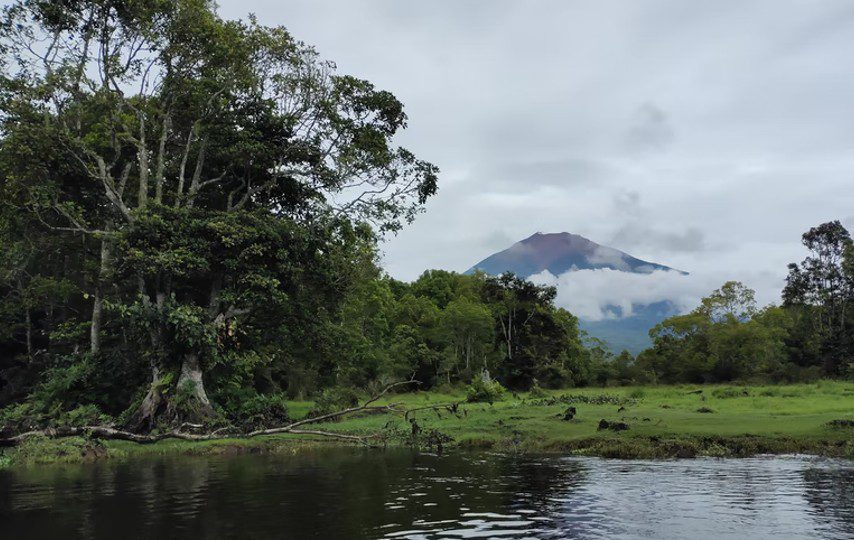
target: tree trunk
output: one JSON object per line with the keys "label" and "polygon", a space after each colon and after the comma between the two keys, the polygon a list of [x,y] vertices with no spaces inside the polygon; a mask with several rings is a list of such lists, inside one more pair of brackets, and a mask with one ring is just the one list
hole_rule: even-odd
{"label": "tree trunk", "polygon": [[26,341],[27,353],[28,357],[32,358],[33,354],[32,322],[31,309],[27,306],[25,315],[26,321]]}
{"label": "tree trunk", "polygon": [[203,376],[198,354],[194,352],[186,355],[183,361],[180,374],[177,385],[179,391],[187,392],[192,400],[196,400],[203,408],[212,409],[204,387]]}
{"label": "tree trunk", "polygon": [[165,403],[162,393],[163,388],[162,381],[162,376],[160,370],[156,365],[152,365],[152,381],[148,391],[137,409],[126,424],[125,428],[134,432],[150,432],[155,426]]}
{"label": "tree trunk", "polygon": [[192,352],[184,357],[177,383],[171,386],[164,384],[164,375],[156,365],[152,365],[152,382],[146,395],[124,428],[134,432],[149,432],[157,426],[177,427],[184,423],[205,423],[216,418],[217,414],[211,404],[204,387],[203,376],[198,353]]}
{"label": "tree trunk", "polygon": [[[103,314],[103,296],[107,281],[106,277],[110,269],[112,254],[112,246],[108,238],[103,238],[101,245],[101,258],[99,272],[96,281],[92,311],[90,333],[90,349],[92,354],[98,354],[101,347],[101,333]],[[109,223],[106,228],[109,232],[111,228]]]}
{"label": "tree trunk", "polygon": [[100,350],[100,337],[102,321],[103,301],[100,284],[96,286],[92,310],[90,334],[90,350],[93,355],[98,354]]}

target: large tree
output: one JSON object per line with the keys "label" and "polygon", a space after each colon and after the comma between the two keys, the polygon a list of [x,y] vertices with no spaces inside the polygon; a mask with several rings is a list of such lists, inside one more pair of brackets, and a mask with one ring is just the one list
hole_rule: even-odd
{"label": "large tree", "polygon": [[799,319],[810,327],[812,336],[807,335],[800,347],[812,348],[820,360],[826,373],[833,376],[842,374],[854,357],[854,341],[851,337],[854,303],[854,244],[849,233],[839,221],[831,221],[812,228],[802,235],[802,242],[810,253],[800,264],[794,263],[790,264],[783,296],[784,305],[794,310],[807,313]]}
{"label": "large tree", "polygon": [[341,262],[369,256],[372,232],[361,223],[381,232],[400,229],[436,190],[436,167],[393,145],[393,135],[407,124],[403,107],[395,97],[364,80],[337,74],[334,66],[280,27],[220,19],[208,0],[20,0],[4,10],[1,39],[4,64],[1,100],[4,162],[11,164],[7,180],[27,196],[24,205],[46,229],[98,247],[86,297],[90,299],[89,351],[102,353],[105,316],[114,311],[146,354],[152,380],[130,423],[137,429],[149,429],[157,423],[204,419],[214,414],[205,387],[205,370],[241,346],[237,327],[247,336],[282,327],[286,306],[306,285],[329,291],[341,286]]}

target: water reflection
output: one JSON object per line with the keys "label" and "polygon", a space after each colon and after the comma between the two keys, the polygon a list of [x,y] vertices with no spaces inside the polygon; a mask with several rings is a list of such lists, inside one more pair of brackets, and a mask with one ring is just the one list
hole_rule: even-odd
{"label": "water reflection", "polygon": [[3,538],[608,538],[854,538],[854,462],[793,457],[728,460],[635,461],[463,454],[442,457],[401,451],[378,452],[349,449],[330,449],[294,456],[254,455],[208,458],[174,458],[0,472],[0,524]]}

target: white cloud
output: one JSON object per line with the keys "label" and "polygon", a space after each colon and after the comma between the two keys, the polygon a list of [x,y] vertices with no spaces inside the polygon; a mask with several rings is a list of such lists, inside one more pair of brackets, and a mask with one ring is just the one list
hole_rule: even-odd
{"label": "white cloud", "polygon": [[[621,309],[623,317],[632,315],[632,305],[643,305],[669,300],[683,313],[690,311],[696,307],[701,299],[730,279],[727,275],[718,273],[704,273],[684,275],[674,271],[657,270],[646,274],[624,272],[610,269],[570,271],[556,277],[547,271],[530,277],[531,281],[543,285],[556,286],[558,290],[556,304],[567,309],[581,319],[592,321],[614,318],[614,313],[608,306],[616,306]],[[772,302],[778,293],[772,290],[760,290],[757,295],[760,302]],[[749,287],[752,282],[764,282],[768,276],[754,276],[746,283]]]}
{"label": "white cloud", "polygon": [[629,270],[629,267],[624,258],[623,254],[618,250],[608,247],[599,245],[589,257],[589,261],[593,264],[600,265],[609,265],[618,270]]}
{"label": "white cloud", "polygon": [[[823,221],[851,217],[854,134],[854,77],[849,56],[854,46],[854,3],[847,0],[787,2],[784,10],[776,0],[697,2],[678,0],[595,2],[481,0],[414,2],[375,0],[220,0],[222,15],[232,18],[255,13],[263,24],[282,24],[339,66],[342,72],[362,77],[395,94],[405,104],[410,126],[398,140],[421,158],[433,161],[442,169],[438,195],[429,201],[425,215],[384,244],[386,270],[399,279],[414,279],[426,268],[462,270],[536,231],[576,233],[643,259],[691,272],[684,282],[698,284],[690,292],[699,298],[729,279],[743,280],[769,302],[778,299],[786,263],[804,257],[799,235]],[[631,298],[648,282],[621,283]]]}

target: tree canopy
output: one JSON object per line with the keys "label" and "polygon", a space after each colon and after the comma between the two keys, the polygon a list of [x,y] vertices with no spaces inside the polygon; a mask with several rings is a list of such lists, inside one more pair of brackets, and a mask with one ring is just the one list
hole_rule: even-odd
{"label": "tree canopy", "polygon": [[[90,303],[88,350],[97,357],[118,338],[125,350],[137,350],[149,365],[150,387],[130,421],[134,427],[151,429],[162,416],[169,421],[201,419],[214,415],[204,384],[204,372],[234,363],[287,326],[296,311],[332,310],[353,281],[347,268],[373,263],[375,234],[397,230],[412,219],[436,189],[437,167],[392,144],[394,135],[407,124],[401,102],[364,80],[337,73],[334,66],[282,28],[218,18],[213,3],[203,0],[74,1],[61,3],[23,0],[5,8],[0,30],[4,67],[0,88],[4,201],[8,201],[3,230],[9,241],[3,260],[14,280],[25,312],[29,355],[36,353],[32,329],[44,325],[41,348],[54,351],[49,334],[59,324],[84,328],[82,313]],[[50,290],[52,296],[71,295],[75,313],[40,315],[25,307]],[[43,261],[45,245],[53,244],[55,260]],[[80,351],[79,335],[70,351]],[[46,264],[52,276],[41,275]]]}

